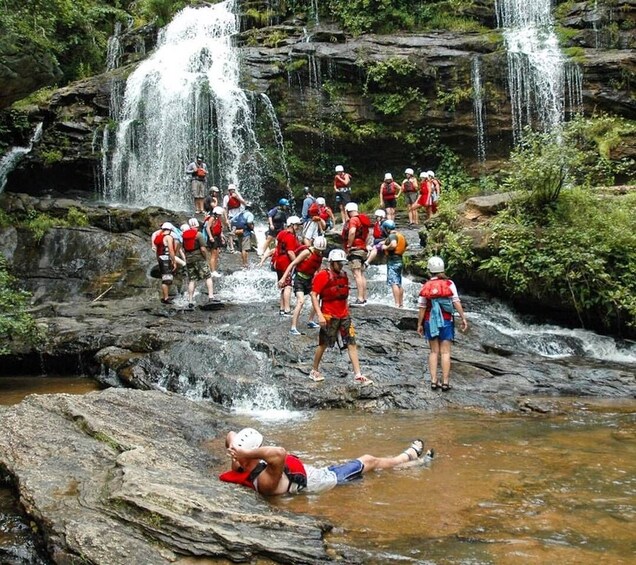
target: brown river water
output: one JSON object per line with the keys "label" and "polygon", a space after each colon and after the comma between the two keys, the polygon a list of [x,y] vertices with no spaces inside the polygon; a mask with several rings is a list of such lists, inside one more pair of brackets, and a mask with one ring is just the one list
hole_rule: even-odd
{"label": "brown river water", "polygon": [[[430,466],[372,473],[356,483],[339,487],[320,495],[299,495],[274,499],[271,503],[284,509],[325,519],[335,527],[326,537],[332,547],[352,546],[360,550],[366,563],[497,564],[545,563],[574,564],[636,564],[636,400],[608,401],[563,398],[561,415],[514,415],[484,414],[466,410],[434,412],[396,411],[381,413],[330,411],[306,413],[284,411],[255,418],[245,414],[236,415],[237,426],[250,425],[261,429],[269,443],[283,445],[313,465],[325,465],[367,454],[392,455],[404,450],[414,438],[425,438],[427,446],[435,448],[437,455]],[[30,393],[66,392],[80,394],[100,388],[93,380],[75,377],[0,378],[0,404],[14,404]],[[0,546],[20,544],[22,526],[8,516],[0,530]],[[8,510],[10,490],[0,488],[0,512]]]}

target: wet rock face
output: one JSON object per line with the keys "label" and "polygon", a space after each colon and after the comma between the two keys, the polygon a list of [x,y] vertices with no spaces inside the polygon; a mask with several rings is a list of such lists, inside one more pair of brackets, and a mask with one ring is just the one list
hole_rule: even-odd
{"label": "wet rock face", "polygon": [[329,560],[322,537],[328,526],[314,519],[274,509],[248,489],[219,482],[217,476],[227,465],[224,446],[225,434],[229,428],[223,412],[209,404],[199,404],[173,394],[112,389],[83,396],[54,395],[32,396],[18,405],[0,413],[0,462],[10,475],[17,477],[20,500],[31,517],[46,534],[47,552],[55,563],[87,562],[117,564],[142,563],[167,564],[185,556],[246,561],[265,555],[277,563],[321,563]]}

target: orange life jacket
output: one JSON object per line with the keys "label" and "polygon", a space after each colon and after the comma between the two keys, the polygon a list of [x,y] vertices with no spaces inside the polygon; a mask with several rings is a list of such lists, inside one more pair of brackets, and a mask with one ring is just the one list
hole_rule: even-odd
{"label": "orange life jacket", "polygon": [[196,245],[196,241],[199,230],[191,227],[183,232],[183,247],[186,252],[190,252],[195,251],[197,247]]}
{"label": "orange life jacket", "polygon": [[449,298],[453,296],[451,288],[451,281],[447,279],[443,279],[435,278],[437,279],[432,279],[424,283],[422,287],[419,295],[429,300],[439,298]]}
{"label": "orange life jacket", "polygon": [[396,255],[403,255],[408,245],[406,239],[404,235],[400,233],[396,233],[397,239],[397,244],[395,248],[391,252]]}
{"label": "orange life jacket", "polygon": [[202,179],[206,177],[207,173],[207,171],[202,167],[197,167],[194,174],[198,179]]}

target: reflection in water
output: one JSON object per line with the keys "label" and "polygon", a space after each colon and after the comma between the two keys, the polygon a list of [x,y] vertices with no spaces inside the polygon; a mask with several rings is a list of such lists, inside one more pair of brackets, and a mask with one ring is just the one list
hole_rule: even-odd
{"label": "reflection in water", "polygon": [[21,402],[27,395],[34,394],[64,393],[71,394],[84,394],[91,391],[100,390],[100,385],[94,380],[88,377],[66,376],[34,376],[4,377],[0,377],[0,405],[12,405]]}
{"label": "reflection in water", "polygon": [[427,445],[436,447],[437,456],[430,470],[422,467],[377,473],[359,482],[319,495],[275,499],[272,503],[290,510],[326,518],[337,527],[328,538],[331,544],[347,543],[361,549],[369,562],[498,563],[552,562],[571,563],[633,563],[636,508],[636,402],[584,404],[579,401],[568,415],[552,417],[478,415],[466,413],[391,412],[378,415],[335,411],[316,413],[297,420],[282,422],[244,420],[260,428],[271,442],[281,444],[313,464],[323,465],[369,453],[386,456],[403,450],[414,437],[427,437]]}

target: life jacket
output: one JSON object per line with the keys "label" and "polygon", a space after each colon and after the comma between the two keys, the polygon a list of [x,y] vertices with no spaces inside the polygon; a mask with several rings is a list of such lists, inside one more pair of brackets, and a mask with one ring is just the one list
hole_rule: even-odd
{"label": "life jacket", "polygon": [[346,300],[349,296],[349,282],[346,273],[342,272],[337,274],[330,269],[328,270],[329,276],[329,281],[320,294],[321,299],[325,302],[341,300]]}
{"label": "life jacket", "polygon": [[308,276],[308,277],[312,277],[319,269],[322,263],[322,253],[315,253],[313,248],[309,248],[304,246],[296,250],[296,254],[297,256],[301,253],[303,249],[311,249],[310,255],[304,260],[296,266],[296,271]]}
{"label": "life jacket", "polygon": [[424,283],[422,287],[419,295],[429,300],[452,297],[453,295],[450,285],[450,281],[447,279],[434,278]]}
{"label": "life jacket", "polygon": [[241,203],[237,196],[230,196],[227,205],[228,205],[228,209],[235,209],[240,207]]}
{"label": "life jacket", "polygon": [[405,179],[403,183],[403,191],[409,193],[418,191],[417,190],[417,185],[413,180],[409,179]]}
{"label": "life jacket", "polygon": [[320,215],[320,207],[318,204],[314,203],[308,207],[308,215],[310,218],[316,216]]}
{"label": "life jacket", "polygon": [[265,461],[260,461],[258,465],[251,471],[241,471],[231,470],[223,473],[218,477],[222,481],[241,485],[255,490],[254,481],[258,476],[266,467],[267,465]]}
{"label": "life jacket", "polygon": [[221,235],[222,234],[223,228],[222,222],[220,216],[215,219],[213,218],[209,221],[213,221],[212,222],[210,230],[213,236],[217,237]]}
{"label": "life jacket", "polygon": [[393,199],[397,191],[397,184],[393,181],[389,182],[383,182],[381,189],[383,198]]}
{"label": "life jacket", "polygon": [[382,222],[381,221],[374,223],[373,230],[373,235],[374,239],[381,239],[384,237],[384,233],[381,226]]}
{"label": "life jacket", "polygon": [[279,231],[283,229],[285,225],[287,218],[287,214],[284,210],[279,207],[276,207],[269,212],[274,214],[271,216],[274,227]]}
{"label": "life jacket", "polygon": [[[289,481],[288,492],[297,492],[307,487],[307,474],[304,466],[300,459],[293,455],[287,454],[283,471]],[[239,471],[231,470],[223,473],[218,477],[222,481],[237,484],[256,490],[254,482],[267,465],[263,460],[251,471]]]}
{"label": "life jacket", "polygon": [[186,252],[191,252],[196,250],[196,245],[197,235],[199,234],[199,230],[195,228],[190,228],[183,232],[183,247]]}
{"label": "life jacket", "polygon": [[202,179],[206,177],[207,173],[207,171],[202,167],[197,167],[197,168],[194,173],[195,177],[199,179]]}
{"label": "life jacket", "polygon": [[157,256],[165,255],[167,252],[164,242],[165,235],[161,232],[159,232],[153,241],[153,245],[155,246]]}
{"label": "life jacket", "polygon": [[345,173],[341,174],[343,175],[337,174],[334,178],[334,186],[338,189],[348,189],[349,187],[351,177]]}
{"label": "life jacket", "polygon": [[277,271],[283,271],[288,267],[291,262],[288,251],[292,251],[296,252],[300,246],[295,247],[292,249],[288,248],[286,240],[280,238],[284,230],[281,230],[276,239],[276,245],[271,261],[272,268]]}
{"label": "life jacket", "polygon": [[397,239],[397,244],[395,248],[390,250],[390,254],[394,254],[397,255],[402,256],[406,250],[408,244],[404,235],[400,233],[396,233]]}

